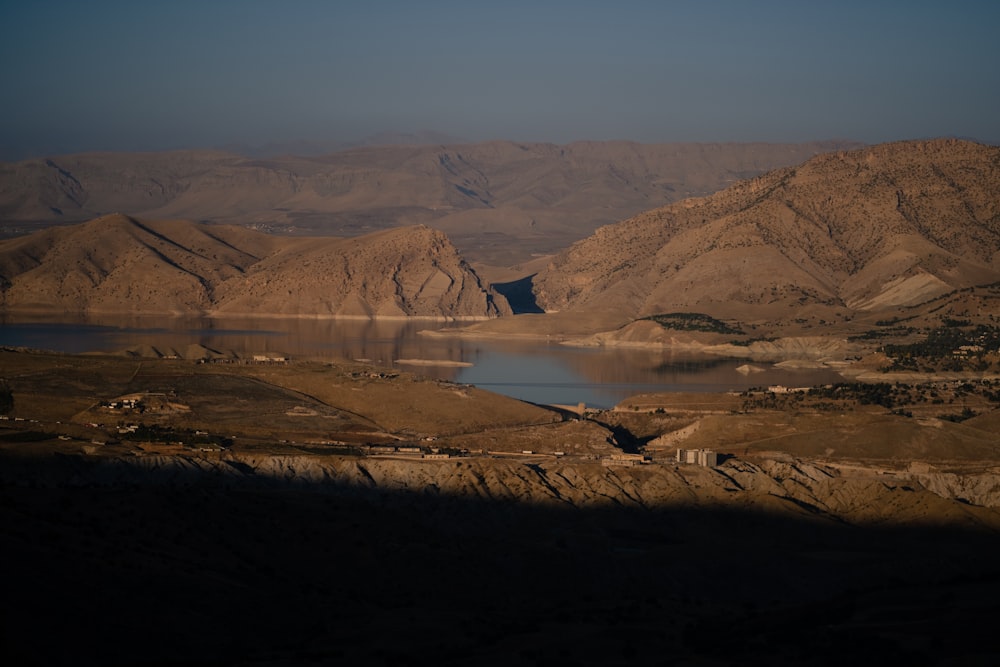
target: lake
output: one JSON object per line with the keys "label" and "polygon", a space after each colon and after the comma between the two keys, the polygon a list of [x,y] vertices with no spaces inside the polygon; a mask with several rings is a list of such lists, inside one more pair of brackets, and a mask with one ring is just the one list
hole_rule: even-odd
{"label": "lake", "polygon": [[[778,369],[762,364],[766,371],[746,375],[735,370],[746,361],[711,357],[690,357],[666,351],[611,348],[577,348],[541,341],[474,340],[457,337],[419,336],[421,330],[445,330],[462,325],[428,321],[250,318],[228,319],[181,317],[90,317],[69,322],[64,318],[22,317],[0,316],[0,346],[18,346],[72,353],[117,351],[138,345],[149,345],[163,350],[197,344],[219,351],[232,350],[242,354],[269,352],[297,359],[342,359],[365,360],[434,378],[467,384],[531,402],[549,404],[585,404],[590,407],[609,408],[635,394],[659,391],[738,391],[761,385],[809,386],[843,380],[835,371]],[[399,364],[397,360],[422,360],[421,365]]]}

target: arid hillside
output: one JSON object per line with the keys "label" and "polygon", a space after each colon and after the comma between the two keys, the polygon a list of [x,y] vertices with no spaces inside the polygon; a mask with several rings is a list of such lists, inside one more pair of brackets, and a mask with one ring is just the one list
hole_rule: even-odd
{"label": "arid hillside", "polygon": [[353,236],[387,228],[423,223],[446,232],[468,259],[504,267],[525,261],[534,254],[555,252],[588,235],[598,227],[685,197],[708,194],[771,169],[797,164],[819,153],[852,146],[842,141],[798,144],[673,144],[645,145],[626,142],[583,142],[566,145],[495,142],[463,145],[371,146],[336,152],[325,156],[253,159],[223,152],[111,153],[67,155],[0,165],[0,232],[8,236],[47,225],[82,221],[113,212],[154,219],[178,218],[240,225],[283,234]]}
{"label": "arid hillside", "polygon": [[238,227],[175,221],[142,221],[116,213],[79,225],[58,227],[0,242],[0,307],[9,310],[72,313],[181,313],[372,317],[411,316],[466,319],[482,319],[510,313],[507,301],[484,285],[443,233],[421,226],[393,229],[350,239],[273,236]]}
{"label": "arid hillside", "polygon": [[1000,282],[1000,148],[955,140],[902,142],[818,156],[797,167],[781,169],[735,185],[711,196],[675,203],[601,229],[556,257],[535,279],[534,288],[539,304],[548,311],[583,311],[614,306],[626,319],[672,312],[700,312],[720,318],[753,318],[775,320],[792,316],[824,318],[919,304],[957,289]]}

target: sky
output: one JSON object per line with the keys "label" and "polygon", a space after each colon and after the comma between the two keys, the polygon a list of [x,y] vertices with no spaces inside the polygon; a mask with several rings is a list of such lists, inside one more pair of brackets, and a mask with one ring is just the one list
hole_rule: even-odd
{"label": "sky", "polygon": [[91,150],[137,151],[261,145],[284,142],[349,142],[380,133],[439,132],[468,142],[501,139],[566,143],[578,140],[629,140],[641,142],[794,142],[845,138],[870,143],[947,135],[1000,142],[1000,4],[994,0],[685,1],[681,0],[550,1],[236,0],[109,1],[2,0],[0,12],[0,161]]}

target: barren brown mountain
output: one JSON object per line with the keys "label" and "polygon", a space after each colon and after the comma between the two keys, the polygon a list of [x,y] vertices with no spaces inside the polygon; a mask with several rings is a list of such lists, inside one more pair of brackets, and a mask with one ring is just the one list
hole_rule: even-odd
{"label": "barren brown mountain", "polygon": [[781,169],[735,185],[712,196],[676,203],[603,228],[559,255],[534,281],[537,300],[546,311],[582,311],[614,307],[625,319],[674,312],[700,312],[723,318],[778,319],[790,316],[824,318],[922,303],[959,288],[1000,282],[1000,148],[953,140],[903,142],[818,156],[797,167]]}
{"label": "barren brown mountain", "polygon": [[223,152],[117,153],[67,155],[0,165],[0,221],[7,236],[50,224],[82,221],[116,211],[148,219],[187,219],[248,226],[284,234],[352,236],[397,226],[424,223],[446,232],[468,259],[504,267],[523,262],[536,253],[552,253],[587,235],[597,227],[681,198],[712,193],[731,183],[779,167],[793,165],[819,153],[849,146],[845,141],[796,144],[676,144],[644,145],[625,142],[582,142],[562,146],[498,141],[480,144],[417,146],[372,146],[333,153],[327,156],[251,159]]}
{"label": "barren brown mountain", "polygon": [[393,229],[350,239],[280,237],[231,226],[198,224],[184,221],[141,221],[121,215],[110,215],[79,225],[54,228],[0,242],[0,306],[8,310],[94,313],[105,312],[242,314],[307,316],[485,318],[511,313],[505,299],[484,286],[442,232],[421,226]]}

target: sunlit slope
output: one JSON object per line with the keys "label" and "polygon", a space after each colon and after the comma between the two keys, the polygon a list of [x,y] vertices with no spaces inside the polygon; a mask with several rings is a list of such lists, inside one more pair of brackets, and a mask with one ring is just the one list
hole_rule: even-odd
{"label": "sunlit slope", "polygon": [[1000,148],[953,140],[896,143],[817,156],[798,167],[781,169],[735,185],[712,196],[675,203],[601,229],[559,255],[534,281],[539,303],[548,310],[584,310],[614,304],[629,317],[676,311],[704,312],[718,317],[787,316],[803,306],[832,312],[863,311],[918,304],[958,288],[1000,281]]}
{"label": "sunlit slope", "polygon": [[203,225],[184,221],[143,221],[115,214],[80,225],[48,229],[29,236],[0,242],[0,303],[5,309],[68,312],[206,313],[314,316],[486,318],[510,313],[506,301],[483,284],[443,233],[420,226],[396,229],[353,239],[276,237],[237,227]]}

